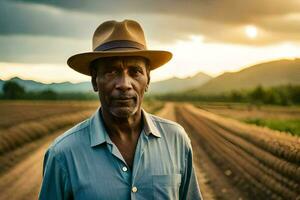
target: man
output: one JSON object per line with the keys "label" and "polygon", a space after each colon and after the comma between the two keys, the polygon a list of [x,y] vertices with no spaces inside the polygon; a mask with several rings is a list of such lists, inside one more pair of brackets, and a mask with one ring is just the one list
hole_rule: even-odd
{"label": "man", "polygon": [[162,65],[170,60],[172,56],[170,52],[162,51],[153,51],[147,50],[143,30],[137,22],[130,20],[126,20],[122,22],[110,21],[101,24],[96,30],[93,37],[93,52],[74,55],[68,61],[68,65],[76,71],[90,76],[94,90],[98,92],[101,106],[91,118],[77,125],[56,139],[47,151],[44,161],[43,181],[38,199],[78,199],[91,200],[102,199],[106,200],[113,199],[119,200],[140,199],[201,199],[201,196],[193,167],[191,144],[183,128],[179,125],[173,122],[156,117],[145,112],[141,107],[144,94],[148,87],[150,80],[150,71]]}

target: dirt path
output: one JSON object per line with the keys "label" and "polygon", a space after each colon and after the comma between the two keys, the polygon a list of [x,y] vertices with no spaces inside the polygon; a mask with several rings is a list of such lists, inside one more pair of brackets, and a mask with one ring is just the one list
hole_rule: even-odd
{"label": "dirt path", "polygon": [[166,103],[165,103],[164,107],[157,113],[156,114],[156,115],[161,117],[167,119],[174,121],[176,121],[176,119],[174,107],[174,103],[168,102]]}
{"label": "dirt path", "polygon": [[204,199],[217,199],[228,200],[226,199],[240,200],[249,199],[230,181],[232,172],[228,169],[224,169],[220,168],[221,163],[217,163],[211,158],[218,156],[216,152],[207,144],[211,144],[205,138],[209,137],[209,135],[213,135],[213,130],[203,124],[198,118],[196,119],[191,116],[191,111],[186,107],[176,105],[176,118],[179,123],[185,128],[191,139],[193,148],[195,163],[202,173],[197,174],[199,179],[202,175],[204,179],[204,186],[209,188],[212,193],[212,197],[205,197],[206,190],[201,192],[204,193]]}
{"label": "dirt path", "polygon": [[[205,154],[199,147],[195,142],[193,142],[194,160],[195,166],[195,170],[197,174],[198,183],[199,183],[204,200],[212,200],[216,199],[215,196],[214,192],[209,183],[210,181],[207,176],[207,175],[204,170],[208,171],[209,170],[211,169],[210,165],[208,164],[209,160],[208,160],[206,155]],[[168,102],[161,111],[157,113],[158,116],[174,121],[176,121],[176,116],[174,107],[174,103],[173,103]],[[205,169],[203,168],[206,167]]]}

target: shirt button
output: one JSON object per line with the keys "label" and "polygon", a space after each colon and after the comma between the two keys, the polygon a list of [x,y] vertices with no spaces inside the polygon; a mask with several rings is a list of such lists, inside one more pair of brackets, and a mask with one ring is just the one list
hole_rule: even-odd
{"label": "shirt button", "polygon": [[138,191],[137,187],[133,186],[135,187],[132,187],[132,192],[135,193]]}
{"label": "shirt button", "polygon": [[125,173],[128,169],[127,168],[127,167],[124,166],[122,169]]}

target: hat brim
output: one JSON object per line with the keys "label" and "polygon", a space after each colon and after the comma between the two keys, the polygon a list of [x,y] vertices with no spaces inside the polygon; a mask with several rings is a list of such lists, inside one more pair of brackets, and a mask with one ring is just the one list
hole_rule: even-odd
{"label": "hat brim", "polygon": [[71,68],[80,73],[90,76],[90,63],[95,60],[101,58],[109,57],[126,56],[140,56],[146,58],[150,61],[150,70],[156,69],[157,68],[163,65],[169,61],[172,57],[172,53],[167,51],[145,50],[137,50],[133,51],[108,51],[94,52],[90,52],[78,54],[72,56],[68,59],[67,63]]}

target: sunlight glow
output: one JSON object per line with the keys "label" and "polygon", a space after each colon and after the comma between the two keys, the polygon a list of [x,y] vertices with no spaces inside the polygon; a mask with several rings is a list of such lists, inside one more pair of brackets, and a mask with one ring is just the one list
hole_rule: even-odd
{"label": "sunlight glow", "polygon": [[[225,72],[225,71],[230,72],[238,71],[248,66],[262,62],[280,59],[292,59],[300,57],[300,44],[295,43],[288,41],[287,42],[274,45],[264,46],[251,46],[216,43],[207,43],[196,37],[185,40],[178,41],[173,44],[165,44],[157,43],[150,49],[161,49],[170,51],[173,53],[173,57],[169,63],[151,72],[151,82],[162,80],[176,76],[176,77],[183,78],[194,75],[199,72],[203,72],[213,76],[219,75]],[[0,79],[5,80],[9,79],[15,76],[25,79],[29,79],[39,81],[46,83],[69,81],[73,82],[90,81],[90,77],[76,72],[67,66],[67,64],[46,64],[10,63],[0,62]]]}
{"label": "sunlight glow", "polygon": [[284,58],[289,59],[293,59],[297,57],[299,57],[299,50],[296,45],[295,45],[291,42],[286,42],[282,44],[282,49],[286,50],[284,52]]}
{"label": "sunlight glow", "polygon": [[0,75],[0,79],[7,80],[14,77],[17,77],[28,80],[33,80],[45,83],[62,82],[68,81],[75,83],[85,81],[89,81],[90,77],[76,72],[69,67],[65,64],[57,65],[59,64],[36,64],[14,63],[8,63],[0,62],[0,69],[1,73]]}
{"label": "sunlight glow", "polygon": [[212,76],[217,76],[225,72],[235,72],[252,65],[273,60],[300,58],[300,45],[288,42],[276,44],[277,45],[259,46],[233,45],[218,43],[196,43],[192,40],[187,40],[185,41],[179,41],[171,45],[156,44],[152,49],[162,49],[170,51],[173,53],[173,57],[171,61],[162,67],[151,72],[151,81],[157,81],[162,80],[176,76],[176,77],[183,78],[194,75],[200,71]]}
{"label": "sunlight glow", "polygon": [[257,37],[257,28],[256,27],[252,25],[249,25],[245,27],[245,32],[246,34],[249,38],[253,39]]}
{"label": "sunlight glow", "polygon": [[190,38],[192,42],[197,43],[203,43],[204,40],[204,36],[200,35],[191,35]]}

